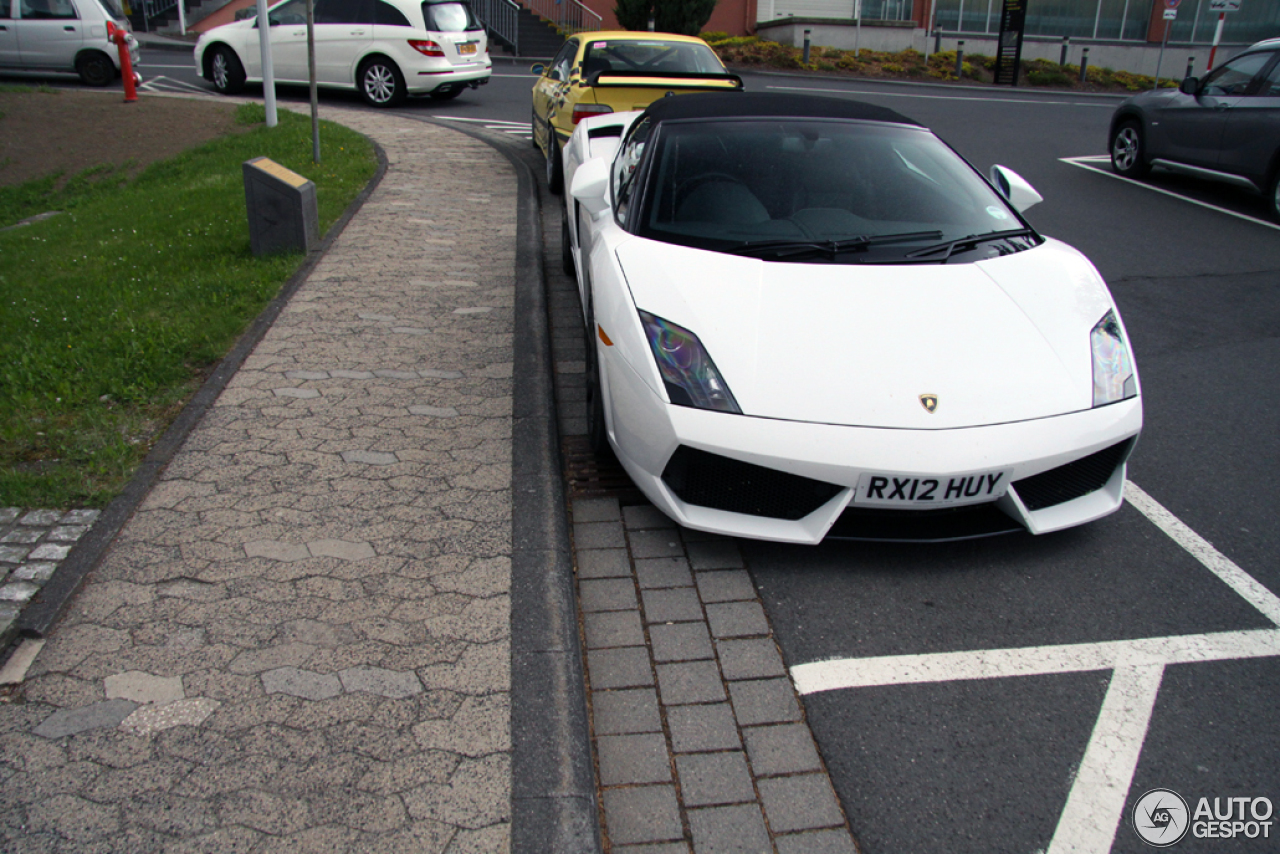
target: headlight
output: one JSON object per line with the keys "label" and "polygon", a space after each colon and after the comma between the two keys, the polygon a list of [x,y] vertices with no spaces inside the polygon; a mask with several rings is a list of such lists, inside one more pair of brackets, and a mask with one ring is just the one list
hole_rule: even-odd
{"label": "headlight", "polygon": [[677,325],[640,310],[640,317],[670,400],[673,404],[737,414],[742,413],[732,394],[696,335]]}
{"label": "headlight", "polygon": [[1093,406],[1097,407],[1135,397],[1137,393],[1135,376],[1130,355],[1114,311],[1110,310],[1095,326],[1090,335],[1093,375]]}

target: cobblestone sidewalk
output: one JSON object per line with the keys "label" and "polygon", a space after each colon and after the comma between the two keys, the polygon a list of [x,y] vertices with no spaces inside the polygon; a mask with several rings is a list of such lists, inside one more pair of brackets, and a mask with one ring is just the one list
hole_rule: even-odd
{"label": "cobblestone sidewalk", "polygon": [[509,638],[512,324],[516,178],[508,161],[491,147],[449,130],[388,115],[324,108],[323,113],[378,140],[391,164],[383,181],[318,265],[187,442],[81,590],[32,664],[18,701],[0,707],[0,849],[7,851],[174,851],[458,852],[506,850],[510,831]]}
{"label": "cobblestone sidewalk", "polygon": [[100,511],[87,509],[65,511],[42,509],[0,508],[0,649],[7,645],[22,607],[42,588],[77,541],[81,539],[100,515]]}

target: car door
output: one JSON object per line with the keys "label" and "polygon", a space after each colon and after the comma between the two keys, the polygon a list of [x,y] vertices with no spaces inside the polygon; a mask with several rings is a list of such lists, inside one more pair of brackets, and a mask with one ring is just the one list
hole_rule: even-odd
{"label": "car door", "polygon": [[552,151],[556,140],[554,126],[557,115],[562,112],[569,89],[569,73],[578,50],[579,43],[577,39],[570,39],[562,47],[536,83],[533,92],[533,106],[539,127],[535,129],[546,151]]}
{"label": "car door", "polygon": [[1280,144],[1280,51],[1273,53],[1270,66],[1227,113],[1217,169],[1249,177],[1262,187],[1272,163],[1272,158]]}
{"label": "car door", "polygon": [[0,0],[0,67],[14,67],[20,64],[17,29],[14,19],[14,0]]}
{"label": "car door", "polygon": [[315,0],[315,46],[317,77],[319,83],[334,85],[353,85],[355,78],[355,64],[372,42],[374,28],[371,9],[373,0]]}
{"label": "car door", "polygon": [[1180,92],[1170,93],[1162,108],[1157,110],[1152,155],[1188,164],[1212,169],[1217,167],[1219,150],[1229,111],[1240,99],[1269,60],[1271,55],[1254,53],[1235,57],[1205,77],[1194,96]]}
{"label": "car door", "polygon": [[290,0],[269,10],[271,51],[275,79],[279,81],[305,82],[309,80],[307,53],[306,0]]}
{"label": "car door", "polygon": [[14,22],[17,28],[17,38],[21,64],[26,67],[48,69],[74,70],[76,56],[84,42],[84,26],[73,0],[19,0],[20,18]]}

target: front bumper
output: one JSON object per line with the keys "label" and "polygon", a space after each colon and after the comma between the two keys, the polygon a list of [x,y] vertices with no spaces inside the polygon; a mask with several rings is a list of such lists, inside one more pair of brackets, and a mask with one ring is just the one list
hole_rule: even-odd
{"label": "front bumper", "polygon": [[[1126,459],[1142,426],[1141,397],[1104,407],[1031,421],[947,430],[903,430],[838,426],[731,415],[670,405],[657,397],[643,380],[621,361],[612,361],[606,373],[610,437],[621,463],[650,501],[685,527],[735,536],[804,544],[820,543],[854,503],[857,484],[864,473],[916,474],[920,477],[949,478],[1006,470],[1013,485],[993,506],[1034,534],[1044,533],[1089,522],[1117,510],[1122,502]],[[819,496],[822,504],[799,518],[753,515],[683,501],[663,475],[677,450],[684,447],[832,486]],[[1047,506],[1043,493],[1030,497],[1031,478],[1092,456],[1106,461],[1102,486]],[[910,516],[918,511],[896,508],[889,513]],[[1017,481],[1026,481],[1028,496],[1019,495]]]}

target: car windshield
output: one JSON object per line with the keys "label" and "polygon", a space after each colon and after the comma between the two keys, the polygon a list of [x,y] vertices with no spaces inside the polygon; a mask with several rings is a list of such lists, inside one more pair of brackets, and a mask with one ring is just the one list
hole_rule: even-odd
{"label": "car windshield", "polygon": [[693,42],[668,41],[659,39],[627,40],[602,40],[587,41],[583,60],[587,75],[601,71],[646,72],[657,74],[670,73],[722,74],[726,71],[715,53],[704,44]]}
{"label": "car windshield", "polygon": [[482,29],[480,25],[467,4],[458,2],[432,3],[423,3],[424,18],[429,31],[436,32],[461,32]]}
{"label": "car windshield", "polygon": [[753,120],[718,119],[664,123],[656,135],[638,232],[654,240],[775,260],[852,263],[929,263],[963,258],[989,235],[999,248],[984,247],[984,255],[1017,251],[1039,242],[1011,208],[965,161],[926,129],[844,120],[807,119]]}

